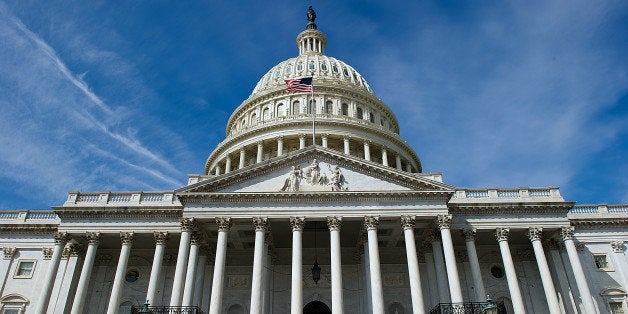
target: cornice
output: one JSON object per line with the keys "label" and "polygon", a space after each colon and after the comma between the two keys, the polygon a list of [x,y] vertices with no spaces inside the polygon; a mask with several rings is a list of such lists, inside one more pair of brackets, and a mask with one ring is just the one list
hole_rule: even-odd
{"label": "cornice", "polygon": [[[211,165],[215,162],[216,157],[220,155],[230,148],[237,146],[245,140],[260,134],[270,134],[271,131],[275,131],[279,128],[287,128],[300,126],[307,127],[311,127],[311,120],[304,119],[302,120],[287,120],[276,123],[272,123],[264,124],[249,131],[227,139],[217,145],[206,161],[204,170],[204,174],[208,174],[211,169]],[[419,172],[422,172],[422,165],[418,156],[410,147],[408,143],[397,134],[390,132],[386,132],[356,122],[337,120],[331,120],[327,121],[317,121],[317,125],[322,126],[337,126],[340,124],[350,129],[352,128],[361,131],[383,137],[384,139],[394,143],[413,160],[417,167]]]}
{"label": "cornice", "polygon": [[[423,189],[430,190],[436,187],[446,190],[450,195],[453,194],[453,187],[442,183],[432,181],[428,182],[421,180],[420,176],[409,174],[391,167],[387,167],[374,162],[347,155],[341,154],[329,149],[319,146],[309,146],[309,147],[267,160],[250,167],[239,169],[223,175],[175,190],[177,194],[185,191],[196,192],[208,192],[209,186],[214,190],[248,180],[274,171],[286,165],[307,162],[314,158],[324,161],[334,163],[340,161],[342,166],[364,174],[386,179],[388,181],[413,189]],[[199,190],[200,186],[204,188]]]}
{"label": "cornice", "polygon": [[376,192],[295,192],[285,193],[281,192],[231,193],[215,193],[193,192],[181,193],[180,196],[182,203],[186,204],[227,203],[292,203],[296,202],[303,203],[313,203],[317,204],[328,203],[343,203],[359,201],[390,202],[400,201],[405,202],[409,202],[418,200],[423,201],[447,201],[450,196],[450,192],[446,191],[398,191]]}
{"label": "cornice", "polygon": [[3,224],[5,225],[0,225],[0,234],[9,234],[13,235],[18,234],[41,235],[50,235],[54,234],[58,232],[58,224],[18,224],[20,225],[14,224],[9,225]]}
{"label": "cornice", "polygon": [[620,226],[624,227],[628,225],[628,217],[607,217],[601,218],[579,218],[578,219],[570,218],[570,224],[575,226],[586,227],[613,227]]}
{"label": "cornice", "polygon": [[150,208],[122,208],[100,207],[62,208],[64,207],[57,207],[53,209],[62,220],[72,220],[90,218],[123,218],[127,219],[160,218],[174,218],[181,217],[183,210],[183,205],[171,208]]}
{"label": "cornice", "polygon": [[573,202],[529,202],[507,203],[496,203],[448,203],[449,212],[456,215],[482,215],[505,214],[557,214],[567,216],[567,214],[574,204]]}

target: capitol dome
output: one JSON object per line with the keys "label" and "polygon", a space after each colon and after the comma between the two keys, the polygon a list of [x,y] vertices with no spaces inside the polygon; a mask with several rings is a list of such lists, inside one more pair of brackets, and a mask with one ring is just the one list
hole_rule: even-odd
{"label": "capitol dome", "polygon": [[[314,22],[310,21],[296,39],[299,55],[279,63],[262,76],[247,99],[234,110],[227,124],[225,140],[220,143],[208,158],[205,167],[204,175],[219,175],[240,169],[314,145],[411,173],[422,173],[422,167],[418,156],[400,136],[397,118],[387,105],[377,98],[365,78],[351,66],[324,53],[327,42],[326,36],[319,30]],[[286,91],[286,80],[312,77],[314,93],[302,92],[290,93]]]}

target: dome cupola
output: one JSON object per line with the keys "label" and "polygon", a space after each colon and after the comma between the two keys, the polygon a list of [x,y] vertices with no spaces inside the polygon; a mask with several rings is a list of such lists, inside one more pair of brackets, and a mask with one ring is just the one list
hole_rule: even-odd
{"label": "dome cupola", "polygon": [[[368,83],[355,69],[344,62],[324,54],[327,38],[318,28],[315,22],[316,12],[309,6],[306,29],[297,36],[296,42],[299,49],[299,55],[281,62],[272,68],[258,81],[251,95],[234,110],[227,124],[226,139],[218,145],[206,161],[205,175],[218,175],[253,165],[313,145],[318,145],[322,147],[408,172],[422,172],[419,157],[399,135],[398,121],[388,106],[375,96]],[[312,76],[314,93],[305,92],[287,93],[285,81]]]}

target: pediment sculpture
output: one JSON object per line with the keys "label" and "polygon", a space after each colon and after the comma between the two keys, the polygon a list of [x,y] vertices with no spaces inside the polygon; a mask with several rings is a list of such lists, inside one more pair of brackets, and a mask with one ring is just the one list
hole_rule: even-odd
{"label": "pediment sculpture", "polygon": [[315,159],[310,165],[303,169],[301,169],[300,165],[293,166],[280,191],[290,192],[305,191],[347,191],[348,189],[346,185],[348,183],[343,175],[339,165],[328,165],[329,175],[322,172],[319,162]]}

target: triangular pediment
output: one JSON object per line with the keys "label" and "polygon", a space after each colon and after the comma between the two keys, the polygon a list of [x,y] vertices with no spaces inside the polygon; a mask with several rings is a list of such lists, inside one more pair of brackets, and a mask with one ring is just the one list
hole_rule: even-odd
{"label": "triangular pediment", "polygon": [[432,191],[453,192],[453,187],[430,179],[426,175],[409,173],[358,158],[342,154],[335,151],[318,146],[312,146],[303,149],[225,174],[213,177],[203,181],[187,186],[175,191],[179,195],[190,193],[262,193],[327,192],[331,193],[343,191],[348,192]]}

